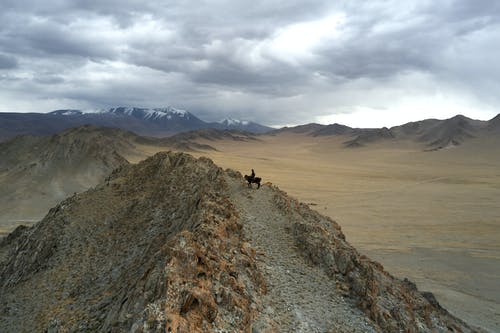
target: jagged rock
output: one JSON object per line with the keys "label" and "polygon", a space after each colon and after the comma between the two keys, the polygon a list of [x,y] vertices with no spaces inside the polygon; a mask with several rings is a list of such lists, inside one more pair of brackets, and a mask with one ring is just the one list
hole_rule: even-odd
{"label": "jagged rock", "polygon": [[298,245],[313,263],[321,266],[329,276],[347,286],[350,297],[356,300],[357,304],[383,332],[476,332],[476,330],[452,315],[442,308],[431,293],[420,293],[414,283],[406,279],[400,280],[392,276],[388,272],[384,271],[383,266],[358,253],[345,239],[338,224],[327,217],[323,216],[312,210],[305,204],[300,203],[290,197],[275,187],[275,203],[290,216],[291,226]]}
{"label": "jagged rock", "polygon": [[243,242],[237,214],[226,195],[223,171],[206,158],[197,160],[185,154],[161,153],[136,166],[124,166],[116,170],[106,182],[87,192],[66,200],[51,210],[43,220],[31,228],[17,231],[2,242],[1,253],[8,252],[0,264],[0,314],[0,331],[10,332],[21,331],[40,332],[58,327],[59,332],[71,331],[120,332],[124,331],[153,332],[179,328],[181,332],[207,331],[219,327],[229,330],[244,330],[250,324],[254,311],[251,307],[257,300],[264,287],[258,271],[254,269],[254,255]]}
{"label": "jagged rock", "polygon": [[[290,330],[307,332],[319,327],[338,332],[352,332],[353,328],[365,332],[473,332],[471,328],[442,309],[430,294],[420,293],[412,283],[395,279],[378,264],[361,255],[347,243],[338,224],[310,209],[269,184],[258,190],[246,188],[240,173],[221,169],[206,158],[195,159],[183,153],[160,153],[136,165],[124,165],[117,169],[102,183],[87,192],[70,197],[52,209],[41,222],[29,228],[19,228],[0,243],[0,332],[268,332]],[[279,295],[280,289],[288,297],[298,297],[270,278],[275,271],[286,278],[299,275],[304,282],[314,278],[328,296],[329,308],[310,308],[302,312],[291,302],[271,302],[268,295]],[[269,266],[261,250],[257,251],[255,239],[264,236],[272,242],[275,238],[290,257],[280,262],[286,266]],[[265,214],[249,204],[255,216],[241,215],[246,204],[266,202]],[[276,234],[258,234],[266,231],[253,222],[276,227]],[[287,223],[283,229],[274,222],[274,214]],[[296,244],[296,249],[288,248],[288,240]],[[323,279],[318,281],[319,271],[325,271]],[[352,312],[354,317],[336,318]],[[340,301],[345,295],[353,301]],[[305,260],[316,266],[308,267]],[[268,252],[266,256],[281,255]]]}

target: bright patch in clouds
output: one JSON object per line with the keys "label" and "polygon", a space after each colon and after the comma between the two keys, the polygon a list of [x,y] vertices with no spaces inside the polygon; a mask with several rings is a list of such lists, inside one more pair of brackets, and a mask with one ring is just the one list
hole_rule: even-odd
{"label": "bright patch in clouds", "polygon": [[312,60],[314,57],[314,49],[324,43],[330,43],[340,35],[340,28],[345,21],[345,15],[341,14],[334,14],[318,20],[297,23],[278,29],[274,36],[269,42],[270,52],[275,55],[280,59],[296,63],[301,60]]}

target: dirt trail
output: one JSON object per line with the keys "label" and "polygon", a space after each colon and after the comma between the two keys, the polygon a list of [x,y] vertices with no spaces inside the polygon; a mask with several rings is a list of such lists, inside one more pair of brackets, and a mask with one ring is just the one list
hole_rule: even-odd
{"label": "dirt trail", "polygon": [[[267,186],[262,186],[259,190],[247,188],[241,181],[228,178],[232,198],[239,212],[245,235],[259,253],[259,264],[264,274],[268,288],[264,313],[274,320],[280,332],[376,332],[371,323],[367,322],[366,317],[349,300],[344,298],[337,290],[335,281],[331,279],[319,268],[309,263],[301,254],[296,246],[293,235],[287,230],[290,222],[286,216],[273,204],[273,189]],[[263,323],[260,330],[256,324],[257,331],[266,330]]]}

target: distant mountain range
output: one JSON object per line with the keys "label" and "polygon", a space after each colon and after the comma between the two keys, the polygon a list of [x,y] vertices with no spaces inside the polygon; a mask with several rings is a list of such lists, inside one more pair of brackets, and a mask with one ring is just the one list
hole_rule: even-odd
{"label": "distant mountain range", "polygon": [[170,136],[182,132],[208,128],[238,130],[253,133],[264,133],[272,130],[272,128],[249,121],[226,119],[220,122],[205,122],[189,112],[171,107],[159,108],[116,107],[108,109],[86,111],[69,109],[65,110],[58,110],[48,113],[0,113],[0,141],[19,135],[49,135],[58,133],[66,129],[88,124],[92,125],[118,128],[133,132],[139,135],[162,137]]}
{"label": "distant mountain range", "polygon": [[373,143],[386,140],[410,140],[420,143],[429,150],[435,150],[448,147],[461,145],[465,140],[484,135],[493,134],[500,134],[500,114],[488,121],[484,121],[476,120],[460,115],[445,120],[431,119],[423,120],[389,128],[353,128],[339,124],[323,125],[314,123],[292,127],[287,127],[270,132],[271,135],[278,135],[284,133],[290,133],[303,134],[315,137],[326,136],[346,136],[347,140],[343,143],[345,147],[353,148],[360,147]]}
{"label": "distant mountain range", "polygon": [[[200,139],[229,134],[213,132],[209,130],[232,130],[245,133],[278,135],[284,133],[302,134],[315,137],[336,136],[345,137],[344,146],[348,148],[362,147],[377,142],[385,140],[409,140],[422,144],[425,150],[435,150],[447,147],[457,146],[469,139],[479,136],[490,134],[500,134],[500,114],[488,121],[476,120],[460,115],[445,120],[427,119],[389,128],[354,128],[339,124],[322,125],[314,123],[290,127],[285,127],[277,130],[254,122],[228,118],[218,122],[205,122],[189,112],[171,107],[156,108],[117,107],[108,109],[86,111],[78,110],[58,110],[48,113],[0,113],[0,141],[21,135],[53,135],[69,128],[77,127],[88,124],[98,126],[118,128],[144,136],[159,137],[168,137],[178,134],[189,132],[188,136],[196,136]],[[203,130],[197,134],[193,132]]]}

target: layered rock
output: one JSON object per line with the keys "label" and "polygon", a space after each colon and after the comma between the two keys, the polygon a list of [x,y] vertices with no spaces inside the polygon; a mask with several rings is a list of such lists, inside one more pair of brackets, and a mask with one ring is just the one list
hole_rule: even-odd
{"label": "layered rock", "polygon": [[243,242],[237,214],[226,195],[222,170],[206,159],[197,160],[185,154],[161,153],[135,166],[125,166],[116,170],[105,182],[85,193],[73,196],[52,209],[42,221],[31,228],[18,229],[0,244],[0,289],[0,332],[124,332],[203,332],[221,329],[228,331],[243,331],[250,326],[259,296],[266,288],[254,266],[254,252]]}

